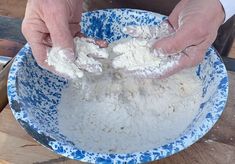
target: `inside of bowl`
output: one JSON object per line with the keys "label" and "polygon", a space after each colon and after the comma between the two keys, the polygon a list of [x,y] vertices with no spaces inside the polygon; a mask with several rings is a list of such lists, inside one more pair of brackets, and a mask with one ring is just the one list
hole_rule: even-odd
{"label": "inside of bowl", "polygon": [[203,83],[203,89],[202,100],[199,111],[197,115],[193,121],[185,131],[180,136],[191,136],[196,141],[209,131],[215,123],[218,120],[222,113],[227,100],[228,79],[227,75],[226,70],[223,63],[218,54],[214,48],[209,48],[202,63],[199,65],[196,73],[199,76]]}
{"label": "inside of bowl", "polygon": [[107,41],[110,43],[119,39],[128,37],[128,36],[122,33],[122,28],[123,28],[129,25],[147,25],[152,26],[159,25],[162,21],[166,19],[167,17],[155,13],[138,10],[128,9],[116,9],[114,13],[113,10],[101,10],[85,13],[83,16],[81,24],[82,30],[83,33],[93,38],[102,39]]}
{"label": "inside of bowl", "polygon": [[[63,88],[67,86],[67,80],[66,80],[40,68],[35,61],[32,55],[30,48],[26,45],[27,51],[26,51],[27,55],[22,56],[23,63],[16,73],[16,88],[19,99],[20,105],[22,110],[21,112],[17,111],[20,114],[18,118],[25,122],[29,124],[35,129],[40,132],[47,134],[58,134],[57,121],[57,115],[56,107],[58,104],[61,97],[61,92]],[[22,120],[23,117],[26,120]]]}
{"label": "inside of bowl", "polygon": [[[21,67],[17,72],[17,85],[18,94],[23,106],[25,117],[27,120],[37,131],[42,132],[47,136],[49,136],[62,143],[71,142],[65,139],[65,136],[59,133],[57,125],[58,125],[57,118],[57,111],[56,107],[60,101],[62,89],[68,85],[67,81],[54,75],[47,71],[40,68],[36,63],[32,55],[30,47],[26,46],[23,52],[28,55],[22,55],[22,59],[25,65]],[[114,12],[111,10],[106,10],[90,12],[83,15],[83,19],[81,24],[82,28],[82,32],[88,36],[95,38],[102,39],[111,42],[117,40],[128,37],[122,33],[122,28],[128,25],[157,25],[166,18],[157,14],[143,11],[138,11],[122,9],[119,9]]]}

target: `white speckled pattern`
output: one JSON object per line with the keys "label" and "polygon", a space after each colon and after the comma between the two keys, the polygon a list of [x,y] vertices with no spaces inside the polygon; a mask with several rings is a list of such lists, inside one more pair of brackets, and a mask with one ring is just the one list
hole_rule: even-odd
{"label": "white speckled pattern", "polygon": [[[29,45],[26,45],[18,54],[11,69],[8,82],[8,95],[10,106],[15,117],[28,133],[36,140],[51,150],[57,153],[73,159],[94,163],[142,163],[160,159],[169,156],[182,150],[194,143],[211,129],[221,115],[226,104],[228,93],[228,76],[224,65],[216,52],[213,48],[209,48],[206,54],[205,59],[201,65],[199,65],[196,73],[203,81],[203,100],[198,114],[190,126],[174,142],[163,145],[152,150],[127,154],[102,154],[95,152],[89,152],[77,149],[72,142],[67,139],[64,135],[58,131],[57,112],[56,108],[60,100],[62,89],[68,86],[68,82],[64,79],[56,76],[47,71],[40,68],[36,63],[33,57]],[[126,36],[121,32],[121,28],[128,25],[158,25],[165,17],[161,15],[145,11],[126,9],[115,9],[113,10],[103,10],[86,13],[83,16],[82,28],[84,33],[88,36],[107,40],[109,42],[117,40]]]}

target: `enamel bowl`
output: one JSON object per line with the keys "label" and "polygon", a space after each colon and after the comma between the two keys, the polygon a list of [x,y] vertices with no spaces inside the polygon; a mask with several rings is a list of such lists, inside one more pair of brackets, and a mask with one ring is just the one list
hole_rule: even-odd
{"label": "enamel bowl", "polygon": [[[67,137],[60,133],[58,128],[57,111],[57,106],[60,101],[62,89],[68,87],[68,81],[49,72],[40,68],[36,63],[32,55],[30,47],[27,43],[18,54],[14,62],[10,71],[8,83],[8,95],[10,106],[15,117],[21,125],[35,140],[56,153],[72,159],[93,163],[142,163],[162,159],[185,149],[194,143],[206,134],[213,126],[220,117],[225,107],[228,95],[228,76],[224,65],[221,59],[215,49],[209,48],[202,63],[198,67],[195,73],[203,82],[203,92],[201,105],[198,114],[185,131],[177,138],[171,142],[150,150],[139,152],[124,154],[105,154],[97,152],[91,152],[79,149],[74,146],[73,142],[69,141]],[[82,31],[88,36],[106,40],[110,42],[127,37],[120,31],[124,26],[131,25],[159,25],[166,17],[152,12],[129,9],[112,9],[108,10],[100,10],[83,14]]]}

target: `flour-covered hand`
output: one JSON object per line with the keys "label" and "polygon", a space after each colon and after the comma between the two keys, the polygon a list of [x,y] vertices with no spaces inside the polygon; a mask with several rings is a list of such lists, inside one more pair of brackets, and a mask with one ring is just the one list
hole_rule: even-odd
{"label": "flour-covered hand", "polygon": [[74,51],[75,57],[74,61],[69,58],[68,59],[68,54],[73,53],[68,49],[62,49],[58,47],[54,47],[50,49],[49,49],[46,62],[54,69],[54,73],[58,75],[62,76],[68,79],[73,79],[82,78],[84,74],[84,71],[96,74],[98,74],[102,72],[102,63],[96,59],[107,59],[109,55],[107,51],[104,47],[106,47],[106,42],[102,41],[98,41],[91,38],[80,37],[76,37],[74,40],[75,49]]}
{"label": "flour-covered hand", "polygon": [[35,59],[40,66],[53,72],[54,72],[54,69],[48,65],[45,61],[47,57],[47,51],[48,47],[59,47],[63,49],[67,49],[69,50],[66,55],[71,61],[75,59],[74,53],[74,45],[73,38],[80,30],[80,25],[82,10],[82,6],[83,0],[28,0],[25,16],[22,26],[22,31],[25,37],[29,43],[32,49],[33,54]]}
{"label": "flour-covered hand", "polygon": [[158,40],[171,35],[174,31],[168,20],[162,22],[157,26],[129,26],[122,28],[122,32],[134,38],[117,45],[113,49],[115,53],[119,55],[113,60],[113,64],[114,68],[122,69],[124,73],[133,76],[144,78],[160,78],[164,76],[173,69],[178,66],[178,63],[181,57],[179,56],[184,53],[178,53],[169,55],[165,53],[162,49],[153,49],[152,47],[154,43]]}
{"label": "flour-covered hand", "polygon": [[181,52],[187,55],[182,55],[177,65],[166,73],[164,76],[166,77],[186,68],[193,67],[199,64],[203,59],[206,51],[216,38],[218,29],[223,22],[225,16],[222,5],[221,5],[219,0],[181,0],[172,12],[168,18],[170,23],[176,31],[169,36],[159,40],[153,46],[156,50],[161,49],[167,54],[175,54]]}
{"label": "flour-covered hand", "polygon": [[[153,71],[159,69],[149,69],[139,70],[133,71],[133,75],[137,75],[147,74],[142,72],[147,72],[148,76],[146,77],[158,77],[162,78],[167,77],[178,72],[183,69],[196,66],[203,60],[205,52],[215,39],[216,38],[218,29],[224,20],[224,12],[222,6],[218,0],[206,0],[208,1],[200,0],[181,0],[169,16],[168,21],[162,23],[159,27],[135,26],[126,27],[123,31],[130,36],[139,38],[150,39],[150,42],[153,42],[152,47],[154,51],[153,55],[159,55],[174,56],[178,53],[178,61],[168,69],[166,69],[162,75],[156,76],[157,73]],[[157,39],[154,41],[153,38]]]}
{"label": "flour-covered hand", "polygon": [[112,64],[113,68],[120,70],[118,71],[120,72],[130,76],[132,76],[144,78],[161,78],[164,74],[168,73],[166,71],[170,70],[170,69],[175,67],[180,59],[180,55],[176,54],[176,55],[167,56],[165,55],[160,51],[152,51],[151,49],[152,45],[149,41],[149,40],[138,38],[129,38],[116,42],[118,43],[113,43],[112,48],[113,53],[117,56],[113,58]]}

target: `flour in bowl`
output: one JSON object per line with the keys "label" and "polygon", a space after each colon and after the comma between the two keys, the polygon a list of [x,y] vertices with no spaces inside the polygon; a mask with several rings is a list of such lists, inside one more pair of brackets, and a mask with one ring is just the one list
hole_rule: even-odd
{"label": "flour in bowl", "polygon": [[123,39],[112,44],[112,50],[115,55],[118,56],[114,58],[112,64],[115,69],[123,69],[129,71],[133,71],[137,70],[142,72],[146,70],[154,70],[155,73],[160,75],[166,70],[178,63],[179,57],[179,55],[171,55],[171,57],[165,56],[162,52],[158,50],[152,51],[151,49],[152,45],[150,40],[135,38],[126,38],[128,39]]}
{"label": "flour in bowl", "polygon": [[95,44],[93,39],[89,38],[81,38],[77,37],[74,39],[75,49],[75,53],[76,59],[74,60],[69,59],[68,55],[73,56],[69,50],[63,49],[57,47],[50,49],[47,55],[48,57],[47,61],[48,65],[53,66],[57,72],[69,77],[70,79],[82,78],[84,74],[82,70],[88,71],[86,72],[98,73],[102,72],[102,64],[97,60],[94,59],[107,59],[109,55],[108,54],[107,50],[104,48],[99,48],[99,46]]}
{"label": "flour in bowl", "polygon": [[[58,106],[58,120],[60,132],[66,136],[80,149],[90,151],[104,153],[128,153],[153,149],[170,142],[180,135],[190,124],[198,112],[200,105],[202,93],[202,82],[196,74],[196,68],[185,70],[164,80],[154,79],[139,79],[132,77],[127,77],[120,74],[117,70],[112,68],[110,60],[103,63],[103,72],[99,75],[85,74],[84,78],[79,78],[70,82],[69,87],[63,90],[61,100]],[[117,54],[108,54],[114,56]]]}

